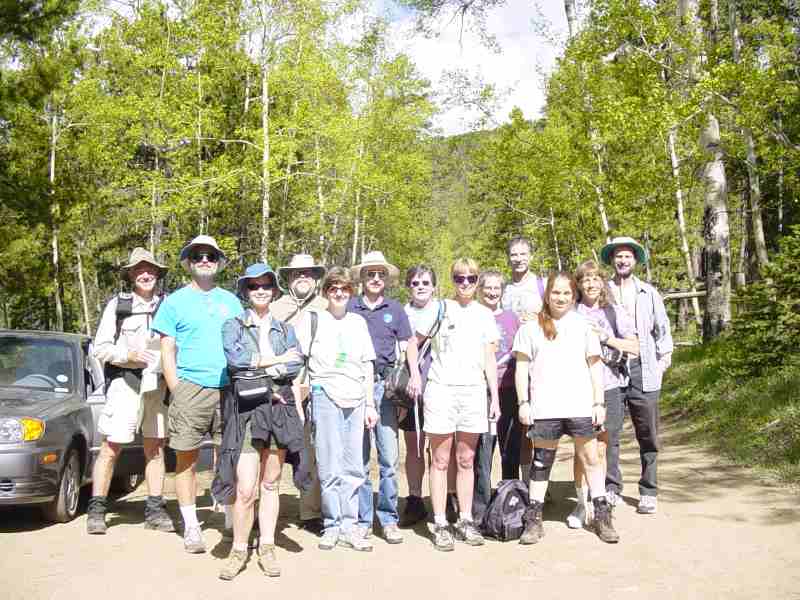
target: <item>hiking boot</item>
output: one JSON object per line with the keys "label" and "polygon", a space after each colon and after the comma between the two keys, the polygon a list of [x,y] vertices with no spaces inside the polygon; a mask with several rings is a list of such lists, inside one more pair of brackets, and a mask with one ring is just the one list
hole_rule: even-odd
{"label": "hiking boot", "polygon": [[594,531],[603,542],[608,543],[617,543],[619,540],[619,535],[614,529],[612,516],[613,510],[604,497],[593,500],[594,510],[594,518],[592,523]]}
{"label": "hiking boot", "polygon": [[228,581],[236,577],[244,568],[247,561],[247,551],[231,550],[228,559],[218,575],[220,579]]}
{"label": "hiking boot", "polygon": [[87,533],[91,535],[99,535],[106,534],[107,530],[107,525],[105,520],[105,516],[107,511],[107,499],[103,496],[92,496],[89,501],[87,509],[87,521],[86,523]]}
{"label": "hiking boot", "polygon": [[204,543],[201,530],[199,525],[195,526],[187,527],[184,533],[184,547],[186,552],[195,554],[202,553],[206,551],[205,543]]}
{"label": "hiking boot", "polygon": [[567,517],[566,522],[567,526],[571,529],[581,529],[586,522],[586,506],[582,501],[578,501],[572,513]]}
{"label": "hiking boot", "polygon": [[277,559],[275,544],[265,544],[260,547],[259,552],[258,564],[259,564],[265,574],[270,577],[279,577],[281,574],[281,569]]}
{"label": "hiking boot", "polygon": [[338,542],[339,536],[339,530],[336,528],[327,528],[324,532],[318,544],[318,548],[321,550],[331,550],[335,548]]}
{"label": "hiking boot", "polygon": [[448,522],[455,523],[458,519],[459,511],[457,498],[456,494],[452,493],[448,493],[446,501],[446,518]]}
{"label": "hiking boot", "polygon": [[373,546],[365,534],[365,529],[354,525],[351,530],[342,536],[339,537],[338,544],[344,547],[363,552],[370,552],[373,550]]}
{"label": "hiking boot", "polygon": [[403,536],[401,532],[396,524],[392,524],[383,527],[383,536],[387,543],[392,544],[399,544],[403,542]]}
{"label": "hiking boot", "polygon": [[158,531],[171,532],[175,531],[174,523],[164,508],[164,500],[160,497],[148,497],[145,506],[145,519],[144,528]]}
{"label": "hiking boot", "polygon": [[640,501],[637,508],[637,513],[642,514],[655,514],[657,511],[657,496],[641,496]]}
{"label": "hiking boot", "polygon": [[475,546],[480,546],[484,544],[484,538],[473,522],[474,521],[463,519],[459,519],[455,525],[454,530],[454,538],[464,542],[468,545]]}
{"label": "hiking boot", "polygon": [[454,550],[454,539],[450,529],[449,525],[436,525],[434,528],[434,538],[433,543],[436,550],[447,552]]}
{"label": "hiking boot", "polygon": [[621,495],[614,490],[607,490],[606,494],[606,498],[610,506],[615,507],[621,502]]}
{"label": "hiking boot", "polygon": [[400,527],[411,527],[417,523],[426,519],[428,514],[423,501],[421,497],[409,495],[407,499],[404,511],[400,521]]}
{"label": "hiking boot", "polygon": [[302,529],[311,533],[317,536],[321,536],[323,531],[323,520],[320,518],[313,518],[311,519],[301,520],[298,526]]}
{"label": "hiking boot", "polygon": [[543,503],[534,500],[526,510],[523,516],[525,528],[518,542],[524,545],[537,544],[544,536],[544,532],[542,518]]}

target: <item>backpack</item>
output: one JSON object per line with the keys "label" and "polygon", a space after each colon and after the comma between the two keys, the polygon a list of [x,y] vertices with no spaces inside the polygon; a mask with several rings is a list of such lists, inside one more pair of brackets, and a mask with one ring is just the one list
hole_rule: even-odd
{"label": "backpack", "polygon": [[500,481],[484,514],[481,524],[481,529],[484,535],[503,541],[507,541],[519,539],[524,529],[524,514],[530,503],[528,490],[526,485],[518,479],[507,479]]}

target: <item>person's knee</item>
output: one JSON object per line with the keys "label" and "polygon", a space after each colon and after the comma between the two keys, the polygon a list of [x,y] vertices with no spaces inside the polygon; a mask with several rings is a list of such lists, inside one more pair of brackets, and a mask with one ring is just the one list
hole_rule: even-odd
{"label": "person's knee", "polygon": [[261,483],[261,490],[263,495],[275,495],[279,494],[280,484],[280,477],[272,481],[264,480]]}
{"label": "person's knee", "polygon": [[156,439],[146,438],[143,445],[144,449],[145,458],[149,461],[154,459],[159,460],[163,460],[163,451],[165,443],[164,439]]}
{"label": "person's knee", "polygon": [[432,454],[431,467],[436,470],[441,472],[447,471],[449,466],[450,460],[450,455],[449,451],[445,453],[443,452],[433,452]]}
{"label": "person's knee", "polygon": [[581,460],[584,466],[587,470],[592,469],[600,465],[600,458],[597,444],[585,444],[581,452]]}
{"label": "person's knee", "polygon": [[114,463],[120,454],[122,449],[122,445],[117,443],[111,442],[107,440],[102,445],[99,454],[100,458]]}
{"label": "person's knee", "polygon": [[531,481],[549,481],[550,473],[556,457],[556,449],[552,448],[545,448],[535,447],[533,454],[533,461],[531,465]]}
{"label": "person's knee", "polygon": [[256,486],[253,484],[242,484],[241,482],[237,485],[236,494],[236,502],[246,508],[252,507],[256,499]]}

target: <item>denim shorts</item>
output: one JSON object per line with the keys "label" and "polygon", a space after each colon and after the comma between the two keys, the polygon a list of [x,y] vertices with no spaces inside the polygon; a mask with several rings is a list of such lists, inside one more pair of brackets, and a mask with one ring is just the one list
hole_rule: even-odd
{"label": "denim shorts", "polygon": [[535,420],[533,425],[528,432],[528,437],[532,439],[551,440],[559,440],[564,434],[574,438],[590,438],[594,436],[593,426],[591,417],[580,417],[578,418],[566,418],[544,419]]}

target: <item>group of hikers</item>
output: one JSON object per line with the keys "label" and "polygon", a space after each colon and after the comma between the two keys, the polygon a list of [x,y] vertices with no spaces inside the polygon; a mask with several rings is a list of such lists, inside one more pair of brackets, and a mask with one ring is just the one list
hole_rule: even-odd
{"label": "group of hikers", "polygon": [[[232,547],[218,577],[229,581],[245,568],[250,549],[257,549],[258,563],[267,576],[281,575],[275,543],[283,462],[291,460],[300,494],[300,526],[317,534],[322,551],[342,547],[371,552],[374,525],[388,544],[403,543],[403,530],[428,518],[422,490],[426,464],[429,470],[433,547],[452,552],[455,539],[476,547],[485,543],[480,524],[492,499],[491,471],[494,449],[499,446],[503,480],[522,480],[528,491],[519,543],[536,544],[544,535],[542,511],[560,437],[570,435],[575,445],[574,478],[578,504],[566,520],[569,528],[589,527],[607,544],[619,541],[611,516],[623,493],[618,451],[625,409],[629,412],[641,455],[638,513],[651,514],[657,511],[658,400],[663,372],[669,367],[673,348],[668,318],[658,291],[634,275],[635,268],[648,260],[647,250],[631,237],[615,238],[600,249],[600,261],[584,261],[575,273],[553,272],[544,280],[530,270],[532,243],[524,237],[512,237],[507,246],[511,280],[464,257],[453,262],[449,275],[455,290],[452,298],[438,298],[436,271],[423,264],[410,267],[403,278],[410,300],[405,306],[387,296],[387,289],[400,283],[400,271],[378,251],[370,251],[352,268],[320,266],[309,254],[298,254],[276,272],[266,263],[251,264],[237,280],[235,295],[214,283],[228,260],[212,236],[199,235],[180,251],[180,262],[192,280],[167,297],[158,290],[167,268],[144,248],[135,248],[120,272],[132,289],[109,300],[98,327],[93,351],[106,367],[107,401],[97,427],[105,437],[94,467],[92,496],[87,510],[87,532],[105,534],[109,486],[121,447],[142,431],[146,461],[145,528],[175,531],[163,497],[165,442],[176,452],[175,486],[186,552],[203,553],[206,548],[196,510],[196,469],[200,445],[210,437],[217,447],[212,494],[225,511],[224,541]],[[403,431],[408,494],[400,515],[398,494],[399,431]],[[369,474],[374,445],[379,475],[376,495]],[[411,398],[411,408],[394,398]],[[257,512],[258,536],[252,535]]]}

